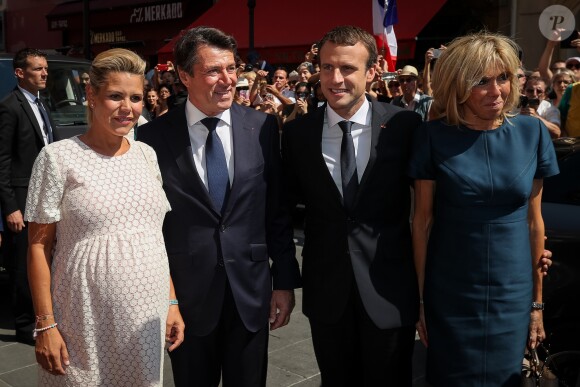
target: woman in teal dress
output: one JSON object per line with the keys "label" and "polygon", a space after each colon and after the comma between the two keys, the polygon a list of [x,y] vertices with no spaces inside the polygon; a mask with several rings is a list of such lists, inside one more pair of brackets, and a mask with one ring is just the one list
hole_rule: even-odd
{"label": "woman in teal dress", "polygon": [[544,249],[544,226],[541,214],[542,179],[558,173],[556,158],[547,128],[535,117],[509,115],[519,100],[516,72],[519,64],[516,45],[506,37],[488,33],[479,33],[455,39],[437,61],[432,79],[434,98],[431,115],[435,119],[418,128],[408,174],[415,179],[415,209],[413,221],[414,256],[421,296],[420,317],[417,327],[421,339],[427,347],[427,380],[436,387],[471,386],[519,386],[522,360],[526,344],[533,347],[545,338],[542,317],[542,271],[540,259]]}

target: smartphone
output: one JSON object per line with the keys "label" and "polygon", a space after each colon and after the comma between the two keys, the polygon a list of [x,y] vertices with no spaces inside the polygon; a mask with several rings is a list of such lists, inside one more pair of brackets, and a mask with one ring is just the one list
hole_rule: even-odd
{"label": "smartphone", "polygon": [[442,49],[433,49],[433,58],[435,59],[440,57],[442,51],[440,50]]}
{"label": "smartphone", "polygon": [[274,98],[273,94],[269,93],[266,93],[264,98],[265,100],[269,100],[273,101],[274,99]]}
{"label": "smartphone", "polygon": [[394,72],[383,72],[381,76],[381,79],[386,82],[388,82],[397,78],[398,77],[398,73]]}
{"label": "smartphone", "polygon": [[167,64],[157,64],[157,66],[156,66],[158,70],[158,71],[163,72],[163,71],[167,71],[169,67],[168,66]]}
{"label": "smartphone", "polygon": [[308,93],[304,92],[300,92],[302,93],[297,93],[296,97],[299,99],[306,101],[305,100],[307,99],[308,95]]}
{"label": "smartphone", "polygon": [[[576,48],[571,45],[571,43],[572,41],[578,39],[579,37],[579,32],[576,30],[574,30],[571,35],[567,38],[561,41],[560,46],[562,48]],[[565,30],[562,34],[564,35],[565,34]]]}

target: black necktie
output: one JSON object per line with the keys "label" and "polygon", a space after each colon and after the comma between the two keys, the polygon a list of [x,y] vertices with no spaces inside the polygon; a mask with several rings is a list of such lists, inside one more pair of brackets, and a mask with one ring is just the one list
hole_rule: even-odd
{"label": "black necktie", "polygon": [[342,183],[343,195],[343,202],[345,209],[349,212],[351,211],[354,205],[355,198],[358,188],[358,176],[357,172],[355,150],[351,131],[352,121],[341,121],[338,124],[343,132],[341,147],[341,159],[340,159]]}
{"label": "black necktie", "polygon": [[223,146],[216,130],[220,118],[212,117],[208,117],[201,120],[202,124],[208,128],[209,132],[205,146],[206,168],[207,172],[208,188],[209,194],[217,210],[222,212],[227,191],[229,187],[229,175]]}
{"label": "black necktie", "polygon": [[48,144],[53,142],[53,136],[52,129],[50,125],[50,121],[48,115],[41,102],[39,98],[38,97],[34,100],[41,114],[42,119],[44,124],[42,129],[46,135],[48,140]]}

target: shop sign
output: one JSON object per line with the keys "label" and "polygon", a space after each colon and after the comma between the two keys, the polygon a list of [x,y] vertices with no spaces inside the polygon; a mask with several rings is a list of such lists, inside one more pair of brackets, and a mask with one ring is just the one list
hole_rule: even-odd
{"label": "shop sign", "polygon": [[91,30],[90,36],[91,44],[111,43],[115,43],[127,41],[123,31],[119,31],[97,32],[92,32]]}
{"label": "shop sign", "polygon": [[182,2],[175,2],[173,3],[154,5],[134,8],[129,21],[131,23],[138,23],[160,21],[176,19],[181,19],[183,16]]}
{"label": "shop sign", "polygon": [[49,26],[51,30],[61,29],[65,29],[68,28],[68,20],[66,19],[62,19],[60,20],[51,20],[50,22],[50,26]]}

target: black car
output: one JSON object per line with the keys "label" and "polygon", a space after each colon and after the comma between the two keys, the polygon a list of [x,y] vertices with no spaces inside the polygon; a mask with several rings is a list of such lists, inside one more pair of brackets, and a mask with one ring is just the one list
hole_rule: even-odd
{"label": "black car", "polygon": [[[47,88],[40,93],[41,98],[50,111],[51,117],[55,123],[54,134],[56,140],[67,138],[86,132],[87,127],[85,93],[80,80],[82,74],[89,72],[90,61],[82,59],[68,57],[63,55],[47,55],[48,71]],[[16,87],[16,80],[12,62],[13,54],[0,54],[0,101]]]}
{"label": "black car", "polygon": [[[564,351],[580,351],[580,138],[562,138],[554,142],[557,153],[560,170],[560,174],[544,180],[544,186],[542,204],[542,212],[545,225],[547,238],[546,247],[553,251],[553,264],[544,282],[544,300],[545,304],[544,319],[549,346],[552,353]],[[580,366],[580,361],[576,366]]]}

